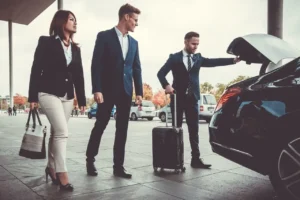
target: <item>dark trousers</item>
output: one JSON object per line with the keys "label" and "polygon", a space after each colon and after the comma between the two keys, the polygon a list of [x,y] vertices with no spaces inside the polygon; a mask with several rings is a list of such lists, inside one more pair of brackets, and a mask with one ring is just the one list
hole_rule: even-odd
{"label": "dark trousers", "polygon": [[123,167],[125,152],[125,147],[127,136],[128,124],[132,98],[123,92],[118,98],[112,98],[108,96],[103,95],[104,102],[98,105],[96,120],[94,127],[92,130],[88,145],[86,154],[87,158],[87,162],[95,162],[95,157],[98,153],[101,138],[106,127],[110,119],[112,109],[115,104],[116,106],[116,111],[117,115],[116,122],[116,128],[114,146],[113,153],[114,151],[114,168],[118,168]]}
{"label": "dark trousers", "polygon": [[[188,126],[189,138],[192,151],[191,153],[192,157],[192,158],[196,159],[200,157],[199,142],[199,137],[198,133],[199,127],[199,120],[198,101],[194,96],[190,96],[183,94],[185,95],[177,95],[177,99],[176,97],[177,103],[177,127],[182,127],[183,117],[183,112],[185,112],[186,121]],[[171,102],[172,122],[173,127],[174,125],[174,120],[175,122],[174,113],[174,97],[172,94],[171,98]]]}

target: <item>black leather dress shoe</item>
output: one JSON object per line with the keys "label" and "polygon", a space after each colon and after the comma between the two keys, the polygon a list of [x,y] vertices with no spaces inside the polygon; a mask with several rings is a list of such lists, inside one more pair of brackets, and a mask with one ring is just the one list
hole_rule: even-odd
{"label": "black leather dress shoe", "polygon": [[126,173],[126,171],[123,167],[121,168],[115,168],[113,172],[115,176],[119,177],[126,178],[130,179],[132,176],[132,174]]}
{"label": "black leather dress shoe", "polygon": [[198,158],[196,159],[192,159],[191,163],[191,167],[194,168],[200,168],[209,169],[211,166],[211,164],[206,164],[201,160],[203,159]]}
{"label": "black leather dress shoe", "polygon": [[97,176],[98,174],[97,170],[93,162],[87,162],[86,165],[87,170],[87,174],[91,176]]}

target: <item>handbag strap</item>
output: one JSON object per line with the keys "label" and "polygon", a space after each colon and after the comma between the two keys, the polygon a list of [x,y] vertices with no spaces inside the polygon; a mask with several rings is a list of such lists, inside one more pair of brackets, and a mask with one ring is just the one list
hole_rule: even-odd
{"label": "handbag strap", "polygon": [[30,127],[29,126],[30,120],[32,115],[33,123],[33,129],[35,129],[36,125],[36,117],[37,117],[39,125],[42,126],[42,125],[38,112],[36,108],[33,108],[35,109],[29,111],[28,120],[27,118],[26,128]]}
{"label": "handbag strap", "polygon": [[38,120],[40,126],[42,126],[41,120],[40,119],[39,114],[37,110],[38,109],[34,109],[36,114],[36,116]]}
{"label": "handbag strap", "polygon": [[32,114],[33,124],[32,128],[35,129],[36,125],[36,113],[34,108],[32,111]]}
{"label": "handbag strap", "polygon": [[32,112],[31,109],[29,112],[27,121],[26,126],[27,128],[29,125]]}

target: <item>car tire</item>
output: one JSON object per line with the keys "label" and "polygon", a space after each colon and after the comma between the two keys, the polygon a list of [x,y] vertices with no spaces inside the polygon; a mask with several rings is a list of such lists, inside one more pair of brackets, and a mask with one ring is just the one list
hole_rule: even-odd
{"label": "car tire", "polygon": [[131,116],[131,120],[136,121],[137,119],[137,115],[134,113],[132,113]]}
{"label": "car tire", "polygon": [[91,113],[88,113],[88,118],[91,119],[92,119],[92,117]]}
{"label": "car tire", "polygon": [[269,177],[272,184],[280,199],[300,200],[300,194],[299,190],[300,186],[299,165],[300,159],[300,138],[290,140],[286,146],[285,144],[279,152],[274,160],[273,165],[273,169],[272,169]]}
{"label": "car tire", "polygon": [[163,113],[161,113],[159,118],[160,118],[162,122],[166,122],[166,115],[163,111]]}
{"label": "car tire", "polygon": [[152,121],[153,119],[153,117],[149,117],[148,119],[147,117],[148,121]]}
{"label": "car tire", "polygon": [[113,117],[116,121],[117,117],[117,113],[115,112],[113,116]]}

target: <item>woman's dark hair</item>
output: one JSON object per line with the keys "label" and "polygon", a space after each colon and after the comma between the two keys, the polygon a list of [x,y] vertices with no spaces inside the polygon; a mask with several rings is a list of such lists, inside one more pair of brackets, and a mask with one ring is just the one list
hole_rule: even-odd
{"label": "woman's dark hair", "polygon": [[[58,35],[61,39],[65,39],[65,35],[64,34],[63,29],[68,20],[70,13],[74,18],[76,22],[76,18],[75,16],[71,11],[65,10],[58,10],[55,14],[53,18],[50,26],[49,33],[50,36],[54,36]],[[78,47],[78,44],[74,42],[73,38],[73,34],[71,34],[70,37],[72,40],[73,44],[77,47]]]}

